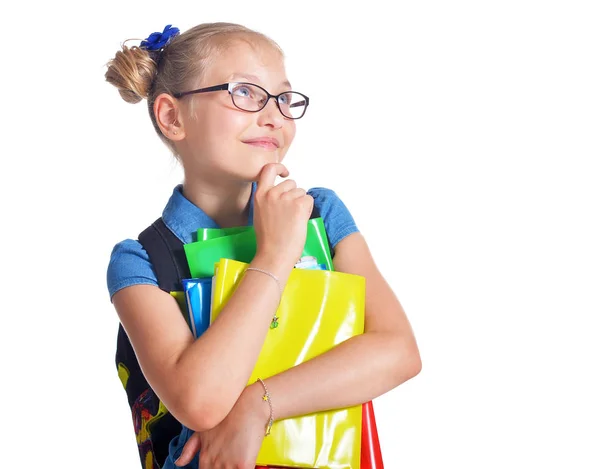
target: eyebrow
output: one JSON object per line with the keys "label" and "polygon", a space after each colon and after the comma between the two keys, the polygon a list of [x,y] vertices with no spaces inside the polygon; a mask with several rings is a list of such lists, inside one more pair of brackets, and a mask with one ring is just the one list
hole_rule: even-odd
{"label": "eyebrow", "polygon": [[[247,80],[260,83],[260,79],[255,75],[242,73],[232,73],[228,79],[232,79],[235,77],[240,77]],[[279,86],[283,87],[285,86],[291,89],[291,83],[288,81],[283,81]]]}

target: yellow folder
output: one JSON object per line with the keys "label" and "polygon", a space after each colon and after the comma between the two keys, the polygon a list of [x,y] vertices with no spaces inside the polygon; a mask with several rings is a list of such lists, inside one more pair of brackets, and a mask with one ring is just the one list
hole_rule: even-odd
{"label": "yellow folder", "polygon": [[[259,377],[265,379],[295,366],[329,350],[339,343],[364,332],[365,277],[335,271],[293,269],[285,287],[281,303],[277,311],[278,327],[270,329],[248,383],[253,384]],[[273,424],[270,435],[264,439],[256,465],[328,469],[360,469],[360,459],[362,410],[359,405],[348,408],[315,413],[300,417],[278,420]],[[212,301],[211,322],[216,318],[242,278],[249,264],[228,259],[221,259],[215,266]]]}

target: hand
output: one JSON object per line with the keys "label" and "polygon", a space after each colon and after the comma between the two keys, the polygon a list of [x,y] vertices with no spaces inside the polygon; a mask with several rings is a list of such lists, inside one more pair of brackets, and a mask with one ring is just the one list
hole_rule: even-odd
{"label": "hand", "polygon": [[186,443],[179,458],[176,462],[176,466],[184,466],[190,462],[200,450],[199,465],[200,469],[219,469],[224,468],[251,469],[255,468],[257,456],[264,438],[266,424],[269,418],[269,407],[262,399],[262,385],[255,383],[245,388],[240,397],[226,418],[218,425],[212,429],[202,432],[195,432]]}
{"label": "hand", "polygon": [[305,190],[297,187],[294,180],[288,179],[274,186],[276,176],[289,177],[289,172],[284,165],[277,163],[272,163],[264,166],[259,177],[254,203],[254,221],[257,243],[257,257],[266,257],[269,261],[278,262],[292,267],[301,256],[306,241],[307,229],[307,224],[313,209],[314,200]]}

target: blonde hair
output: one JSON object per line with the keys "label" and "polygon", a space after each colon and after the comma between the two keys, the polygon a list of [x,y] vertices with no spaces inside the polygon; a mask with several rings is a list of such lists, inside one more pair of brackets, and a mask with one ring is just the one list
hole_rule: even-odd
{"label": "blonde hair", "polygon": [[172,152],[176,154],[173,142],[163,135],[156,121],[153,109],[155,98],[162,93],[173,94],[191,89],[201,82],[206,71],[215,57],[235,41],[243,41],[252,46],[265,44],[275,49],[283,56],[283,52],[275,41],[263,34],[238,24],[219,22],[198,25],[175,37],[160,51],[151,51],[134,46],[130,48],[124,45],[107,64],[108,69],[105,74],[106,80],[117,88],[122,98],[129,103],[137,103],[146,98],[151,121],[159,137]]}

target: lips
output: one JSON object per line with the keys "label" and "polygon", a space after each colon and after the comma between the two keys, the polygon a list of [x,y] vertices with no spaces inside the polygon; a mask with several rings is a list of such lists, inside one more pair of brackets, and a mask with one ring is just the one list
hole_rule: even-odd
{"label": "lips", "polygon": [[274,138],[270,137],[261,137],[257,138],[245,140],[244,139],[243,143],[258,147],[273,150],[279,148],[280,144],[278,140]]}

